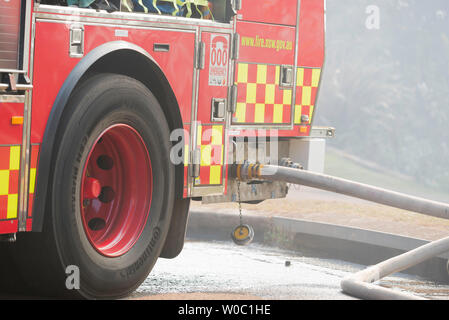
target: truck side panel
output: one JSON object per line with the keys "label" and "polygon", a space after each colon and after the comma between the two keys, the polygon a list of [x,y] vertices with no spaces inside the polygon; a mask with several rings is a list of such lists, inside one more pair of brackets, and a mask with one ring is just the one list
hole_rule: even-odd
{"label": "truck side panel", "polygon": [[[282,88],[280,82],[281,65],[293,65],[295,54],[295,27],[247,21],[238,21],[236,30],[240,37],[240,52],[238,61],[236,65],[235,82],[238,92],[236,110],[232,119],[233,125],[279,126],[278,125],[289,126],[291,122],[292,88]],[[287,14],[296,20],[296,11]],[[268,16],[268,12],[259,12],[264,16]]]}
{"label": "truck side panel", "polygon": [[[122,40],[138,45],[151,54],[163,70],[175,93],[180,107],[183,122],[190,122],[192,95],[192,84],[194,45],[194,33],[168,31],[158,30],[100,26],[94,25],[84,25],[85,31],[84,35],[85,41],[85,56],[91,50],[109,41]],[[36,25],[36,32],[33,81],[35,85],[33,97],[33,105],[31,143],[41,143],[43,135],[51,109],[56,96],[70,72],[81,59],[69,57],[70,30],[65,23],[38,21]],[[153,45],[160,42],[170,45],[170,52],[154,52]],[[118,35],[118,34],[127,34],[126,38]]]}
{"label": "truck side panel", "polygon": [[239,19],[247,21],[259,22],[275,24],[295,26],[296,22],[297,0],[266,1],[252,0],[244,0],[242,3],[242,9],[238,11]]}
{"label": "truck side panel", "polygon": [[321,77],[321,73],[324,62],[324,55],[325,51],[324,44],[325,22],[324,1],[308,0],[301,0],[300,22],[299,27],[300,32],[298,44],[297,77],[297,91],[295,105],[294,125],[299,125],[302,123],[301,118],[302,114],[309,118],[309,124],[312,124],[318,91]]}
{"label": "truck side panel", "polygon": [[[312,123],[324,60],[324,43],[325,23],[324,0],[302,0],[297,2],[300,6],[298,24],[296,28],[297,10],[291,1],[269,2],[276,5],[268,5],[252,4],[255,9],[251,15],[249,7],[250,1],[245,1],[237,19],[237,32],[241,37],[240,52],[240,58],[235,68],[235,83],[238,87],[238,97],[236,111],[233,116],[233,125],[237,128],[242,128],[238,135],[245,136],[252,136],[256,134],[254,130],[261,127],[267,127],[276,128],[276,135],[284,137],[295,136],[308,136]],[[281,65],[288,65],[296,68],[296,75],[295,92],[290,88],[280,88],[279,78]],[[286,16],[281,19],[277,13],[285,11]],[[293,35],[286,36],[285,32],[291,28]],[[266,79],[274,78],[275,83],[269,83]],[[274,28],[278,29],[276,33],[267,31]],[[293,47],[290,51],[290,41],[293,41]],[[287,25],[294,20],[291,27]],[[296,60],[289,57],[296,56]],[[251,129],[247,127],[253,125]]]}

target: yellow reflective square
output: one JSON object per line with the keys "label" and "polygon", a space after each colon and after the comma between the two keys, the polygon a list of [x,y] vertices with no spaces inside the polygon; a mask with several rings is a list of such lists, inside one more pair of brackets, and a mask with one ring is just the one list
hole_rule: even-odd
{"label": "yellow reflective square", "polygon": [[304,69],[302,68],[298,68],[297,73],[297,84],[295,85],[299,86],[303,86],[304,74]]}
{"label": "yellow reflective square", "polygon": [[223,126],[219,125],[215,125],[217,126],[212,126],[212,135],[211,144],[214,145],[222,145],[223,141],[222,140],[222,132]]}
{"label": "yellow reflective square", "polygon": [[238,65],[237,78],[237,82],[240,83],[247,83],[248,81],[248,64],[245,64],[241,63],[239,64]]}
{"label": "yellow reflective square", "polygon": [[9,169],[12,170],[19,170],[20,162],[20,146],[14,146],[10,147],[10,165]]}
{"label": "yellow reflective square", "polygon": [[30,180],[29,189],[29,193],[33,194],[35,190],[35,182],[36,174],[36,170],[35,168],[31,168],[30,171]]}
{"label": "yellow reflective square", "polygon": [[211,145],[203,145],[205,146],[201,146],[201,166],[210,166],[211,162]]}
{"label": "yellow reflective square", "polygon": [[10,219],[17,218],[18,199],[18,195],[16,194],[12,194],[8,195],[8,202],[7,215],[7,219]]}
{"label": "yellow reflective square", "polygon": [[209,183],[212,184],[216,185],[221,184],[221,174],[222,166],[218,165],[212,165],[210,168],[210,174]]}
{"label": "yellow reflective square", "polygon": [[252,83],[248,83],[247,86],[246,104],[247,103],[256,103],[256,98],[257,84]]}
{"label": "yellow reflective square", "polygon": [[264,84],[266,83],[267,71],[267,65],[257,65],[257,83],[260,84]]}
{"label": "yellow reflective square", "polygon": [[9,170],[0,170],[0,195],[7,195],[9,192]]}
{"label": "yellow reflective square", "polygon": [[254,122],[257,123],[264,123],[265,113],[265,104],[256,104],[255,107],[255,117]]}
{"label": "yellow reflective square", "polygon": [[288,89],[284,90],[283,91],[283,104],[290,105],[292,102],[292,90]]}
{"label": "yellow reflective square", "polygon": [[283,115],[283,105],[281,104],[274,104],[273,119],[273,123],[282,123]]}
{"label": "yellow reflective square", "polygon": [[268,104],[274,104],[275,98],[275,85],[273,84],[268,84],[266,85],[265,94],[265,103]]}
{"label": "yellow reflective square", "polygon": [[312,87],[318,87],[319,83],[321,70],[319,69],[313,69],[312,72],[312,84],[311,82]]}
{"label": "yellow reflective square", "polygon": [[311,105],[311,98],[312,88],[308,86],[304,86],[302,89],[302,102],[301,104],[306,106]]}
{"label": "yellow reflective square", "polygon": [[236,115],[235,113],[236,121],[236,122],[241,123],[245,122],[246,108],[246,104],[244,103],[237,103],[236,110]]}
{"label": "yellow reflective square", "polygon": [[294,120],[294,124],[300,124],[301,122],[301,115],[302,109],[300,105],[295,105]]}

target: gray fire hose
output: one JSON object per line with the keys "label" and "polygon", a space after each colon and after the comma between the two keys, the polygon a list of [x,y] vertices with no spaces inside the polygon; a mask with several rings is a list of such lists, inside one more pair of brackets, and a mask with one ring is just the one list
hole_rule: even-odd
{"label": "gray fire hose", "polygon": [[[297,165],[290,162],[288,167],[270,165],[252,164],[247,163],[233,166],[231,171],[238,180],[262,179],[272,181],[280,181],[307,186],[350,196],[402,209],[436,217],[449,219],[449,204],[429,200],[392,191],[327,175],[299,169]],[[419,299],[419,297],[405,293],[396,291],[371,284],[390,274],[401,271],[445,252],[449,251],[449,237],[430,243],[370,267],[343,280],[341,284],[342,290],[346,293],[360,298],[371,299]]]}

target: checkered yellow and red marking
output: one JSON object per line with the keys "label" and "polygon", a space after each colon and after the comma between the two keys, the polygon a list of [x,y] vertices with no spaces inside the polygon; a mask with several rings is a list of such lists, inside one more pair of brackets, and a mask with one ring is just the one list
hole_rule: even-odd
{"label": "checkered yellow and red marking", "polygon": [[1,146],[0,149],[0,221],[4,220],[17,219],[18,211],[19,176],[21,146]]}
{"label": "checkered yellow and red marking", "polygon": [[301,115],[309,115],[309,124],[312,122],[313,112],[318,90],[320,79],[321,69],[317,68],[298,68],[297,71],[296,94],[295,109],[294,120],[294,124],[301,124]]}
{"label": "checkered yellow and red marking", "polygon": [[280,65],[255,64],[237,63],[236,82],[238,92],[236,110],[233,116],[233,123],[268,124],[286,124],[290,123],[292,94],[292,89],[281,89],[279,85],[280,71]]}
{"label": "checkered yellow and red marking", "polygon": [[[291,120],[292,89],[281,88],[279,84],[280,74],[280,65],[272,65],[239,63],[237,66],[236,78],[235,82],[238,88],[236,111],[233,116],[233,123],[238,124],[290,124]],[[309,125],[312,120],[313,113],[321,72],[321,68],[305,68],[301,67],[297,69],[296,92],[294,120],[294,124],[306,124],[301,122],[301,115],[309,115]]]}
{"label": "checkered yellow and red marking", "polygon": [[31,148],[30,170],[29,180],[28,211],[27,215],[28,219],[31,219],[32,215],[33,206],[35,190],[36,178],[38,161],[39,149],[39,145],[32,145]]}
{"label": "checkered yellow and red marking", "polygon": [[223,133],[224,125],[198,125],[197,130],[197,146],[201,151],[200,175],[195,180],[195,186],[212,185],[221,185],[223,178],[222,171],[223,173],[224,157],[224,146]]}
{"label": "checkered yellow and red marking", "polygon": [[[0,234],[17,232],[18,222],[19,182],[19,177],[21,150],[21,146],[0,146]],[[29,179],[28,210],[27,215],[26,230],[31,232],[32,218],[32,211],[35,189],[36,175],[39,146],[34,144],[31,148],[30,174]]]}

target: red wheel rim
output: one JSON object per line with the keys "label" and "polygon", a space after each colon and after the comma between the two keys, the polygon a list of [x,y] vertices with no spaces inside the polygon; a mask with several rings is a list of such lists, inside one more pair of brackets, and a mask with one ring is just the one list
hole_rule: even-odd
{"label": "red wheel rim", "polygon": [[94,144],[88,155],[83,171],[81,186],[81,213],[84,231],[91,245],[104,256],[115,257],[122,255],[129,251],[139,238],[147,221],[151,203],[152,187],[152,171],[150,157],[144,141],[137,131],[125,124],[116,124],[104,130]]}

